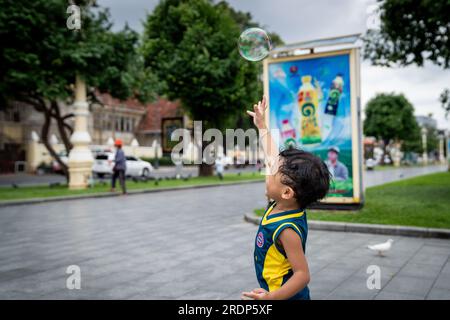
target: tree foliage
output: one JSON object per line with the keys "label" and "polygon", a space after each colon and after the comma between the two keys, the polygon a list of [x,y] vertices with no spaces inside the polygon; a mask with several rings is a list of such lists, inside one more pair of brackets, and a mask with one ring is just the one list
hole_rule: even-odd
{"label": "tree foliage", "polygon": [[407,141],[407,145],[413,149],[415,148],[414,141],[420,140],[420,129],[414,116],[414,109],[411,103],[401,94],[392,94],[378,94],[368,102],[365,109],[364,132],[365,136],[373,136],[384,141],[386,147],[390,141],[402,142]]}
{"label": "tree foliage", "polygon": [[364,57],[371,60],[376,65],[392,66],[394,64],[407,65],[414,64],[421,66],[428,60],[445,68],[450,68],[450,2],[446,0],[384,0],[379,2],[381,26],[379,30],[374,29],[367,32],[365,39]]}
{"label": "tree foliage", "polygon": [[439,98],[439,100],[443,109],[445,110],[445,117],[447,118],[450,113],[450,91],[447,87],[441,94]]}
{"label": "tree foliage", "polygon": [[236,120],[240,114],[260,97],[262,90],[260,79],[260,64],[249,62],[240,57],[237,48],[237,40],[242,29],[249,25],[251,18],[249,14],[235,11],[223,2],[215,4],[207,0],[162,0],[152,13],[146,19],[142,50],[145,57],[146,65],[157,74],[158,78],[165,81],[166,87],[165,94],[171,99],[179,99],[185,111],[195,120],[202,120],[204,128],[217,128],[222,129],[236,125]]}
{"label": "tree foliage", "polygon": [[[390,66],[405,66],[414,64],[422,67],[427,60],[447,70],[450,66],[450,1],[446,0],[379,0],[380,30],[373,29],[368,31],[364,38],[365,45],[363,53],[365,59],[369,60],[375,65]],[[448,115],[450,108],[449,97],[449,89],[445,89],[439,98],[442,106]]]}
{"label": "tree foliage", "polygon": [[157,81],[143,69],[143,60],[139,59],[137,51],[138,35],[126,26],[121,32],[112,32],[108,10],[91,5],[92,1],[76,1],[81,9],[81,30],[70,30],[66,23],[69,15],[66,11],[69,3],[63,0],[40,0],[30,1],[0,0],[0,76],[0,98],[5,105],[10,100],[23,101],[45,115],[40,138],[67,173],[67,168],[48,142],[48,131],[52,121],[56,120],[60,136],[68,151],[72,148],[69,138],[72,129],[66,121],[72,114],[62,116],[59,102],[72,99],[74,79],[77,74],[84,78],[90,88],[91,98],[94,89],[109,93],[117,98],[122,99],[132,96],[138,97],[142,102],[152,98],[151,84]]}
{"label": "tree foliage", "polygon": [[[258,98],[259,100],[263,93],[262,79],[263,67],[261,63],[246,62],[244,72],[244,78],[249,80],[244,82],[246,97],[243,98],[242,105],[251,106]],[[225,1],[222,1],[217,4],[218,9],[229,13],[233,20],[238,24],[240,33],[249,28],[255,27],[262,28],[262,27],[258,22],[254,21],[251,13],[237,10],[232,7]],[[253,127],[253,121],[244,113],[238,113],[236,117],[236,122],[237,127],[245,129]],[[272,47],[276,47],[285,44],[278,34],[274,32],[267,32],[270,39]],[[250,80],[255,79],[255,82]]]}

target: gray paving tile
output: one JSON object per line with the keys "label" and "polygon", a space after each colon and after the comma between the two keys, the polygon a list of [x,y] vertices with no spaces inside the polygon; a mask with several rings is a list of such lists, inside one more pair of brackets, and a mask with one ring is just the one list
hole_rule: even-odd
{"label": "gray paving tile", "polygon": [[366,300],[373,299],[379,291],[378,289],[369,289],[367,286],[367,277],[353,276],[343,281],[335,290],[334,289],[331,293],[326,299],[334,299],[357,300]]}
{"label": "gray paving tile", "polygon": [[429,293],[427,297],[425,298],[428,300],[450,300],[450,290],[437,288],[433,288]]}
{"label": "gray paving tile", "polygon": [[436,279],[436,278],[439,274],[441,270],[441,266],[431,265],[421,264],[410,262],[405,265],[398,273],[399,276],[409,276],[421,278],[425,278]]}
{"label": "gray paving tile", "polygon": [[[257,227],[243,221],[242,214],[265,204],[263,184],[246,185],[132,196],[125,198],[93,199],[55,203],[46,203],[30,206],[0,208],[0,299],[208,299],[239,299],[241,292],[259,287],[255,277],[252,257],[254,237]],[[375,293],[365,287],[367,265],[380,265],[382,289],[374,298],[398,299],[437,298],[447,297],[450,271],[450,240],[396,237],[392,250],[382,259],[365,247],[370,244],[386,241],[388,237],[380,235],[310,230],[306,254],[312,276],[310,287],[312,299],[373,299]],[[68,290],[65,286],[66,279],[65,268],[71,264],[80,265],[82,277],[82,290]]]}
{"label": "gray paving tile", "polygon": [[409,294],[420,296],[424,298],[433,285],[434,279],[424,278],[420,278],[408,276],[396,276],[384,287],[383,291],[389,292]]}
{"label": "gray paving tile", "polygon": [[388,292],[383,290],[383,291],[378,294],[375,298],[375,300],[424,300],[424,296],[404,293],[394,292]]}
{"label": "gray paving tile", "polygon": [[441,273],[436,280],[434,286],[436,288],[445,289],[450,290],[450,274]]}
{"label": "gray paving tile", "polygon": [[442,272],[444,274],[450,274],[450,261],[447,261],[447,262],[442,269],[441,273]]}
{"label": "gray paving tile", "polygon": [[412,258],[410,262],[417,263],[431,265],[441,267],[445,265],[449,258],[449,253],[445,254],[438,254],[430,252],[425,252],[427,253],[419,253]]}

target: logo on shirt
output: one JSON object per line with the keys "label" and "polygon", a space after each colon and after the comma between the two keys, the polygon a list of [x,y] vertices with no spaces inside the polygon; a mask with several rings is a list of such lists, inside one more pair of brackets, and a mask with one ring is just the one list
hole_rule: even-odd
{"label": "logo on shirt", "polygon": [[264,237],[262,232],[259,232],[257,236],[256,243],[259,248],[263,248],[262,247],[264,244]]}

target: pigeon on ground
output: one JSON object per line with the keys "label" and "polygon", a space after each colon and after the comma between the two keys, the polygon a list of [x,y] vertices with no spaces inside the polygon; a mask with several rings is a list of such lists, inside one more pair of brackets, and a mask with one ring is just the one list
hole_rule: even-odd
{"label": "pigeon on ground", "polygon": [[368,245],[368,249],[375,251],[377,251],[379,256],[384,256],[384,254],[382,253],[386,252],[391,249],[392,243],[395,241],[391,239],[390,239],[383,243],[372,245]]}

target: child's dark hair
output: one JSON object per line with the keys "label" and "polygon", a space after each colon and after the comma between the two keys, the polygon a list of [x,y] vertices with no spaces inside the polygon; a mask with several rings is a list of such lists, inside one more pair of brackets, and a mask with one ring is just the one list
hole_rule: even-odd
{"label": "child's dark hair", "polygon": [[318,157],[308,152],[291,147],[279,153],[283,163],[280,166],[279,171],[282,175],[281,182],[293,189],[298,204],[303,209],[307,207],[311,204],[325,197],[329,189],[330,179],[331,175],[325,163]]}

